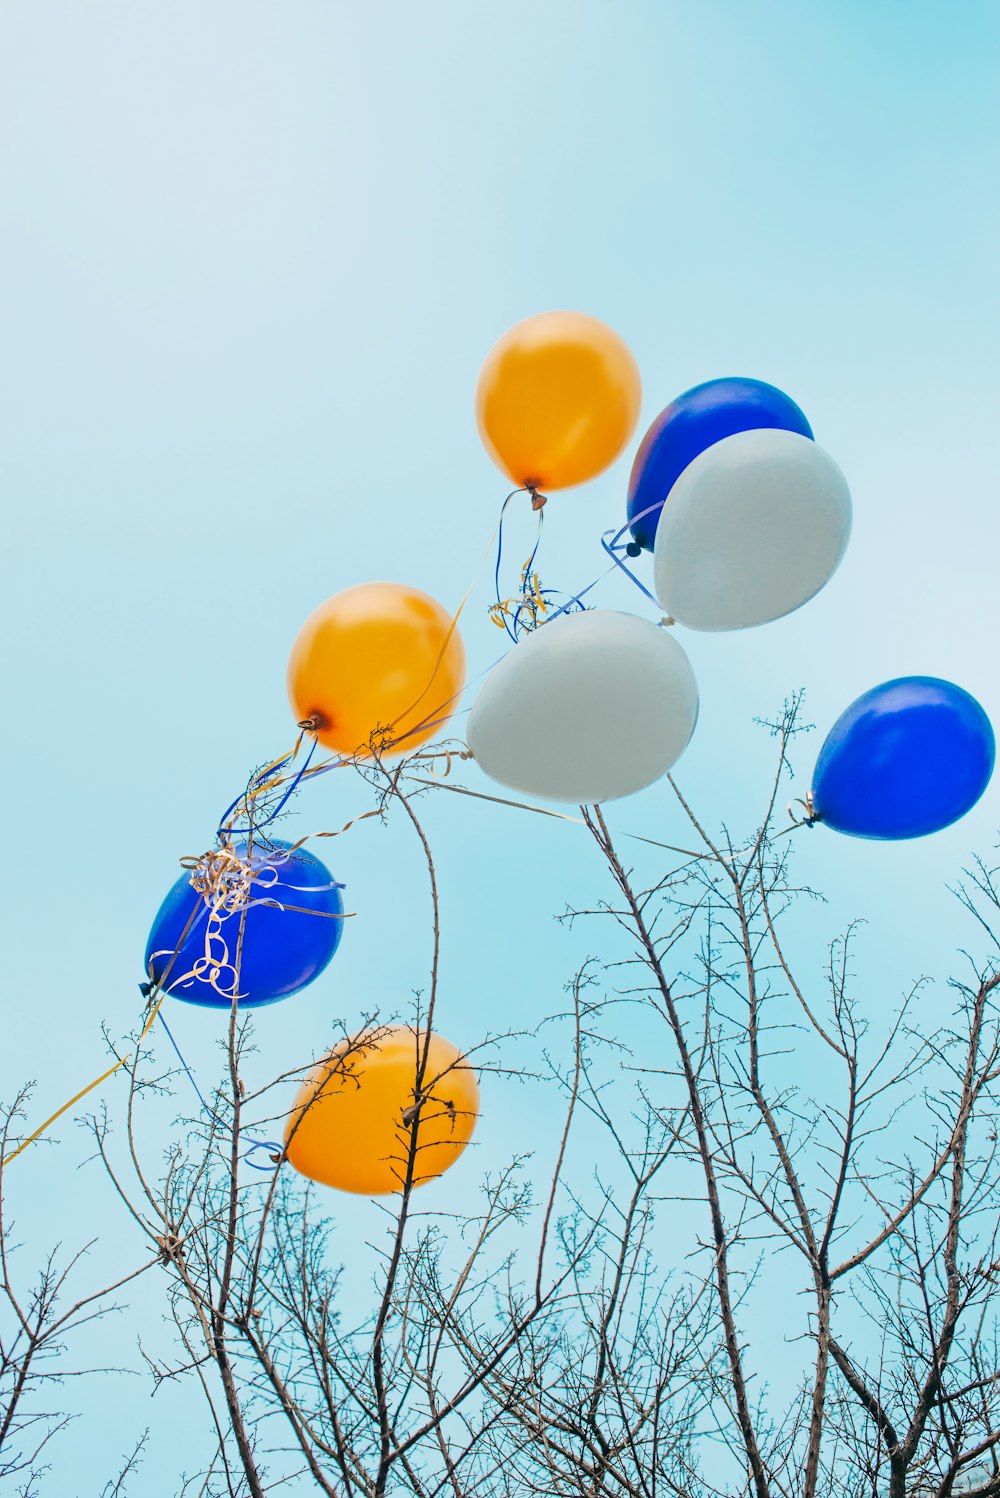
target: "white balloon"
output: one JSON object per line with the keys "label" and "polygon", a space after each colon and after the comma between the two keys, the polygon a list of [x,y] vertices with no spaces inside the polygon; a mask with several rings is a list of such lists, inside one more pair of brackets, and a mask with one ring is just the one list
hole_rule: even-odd
{"label": "white balloon", "polygon": [[707,448],[686,467],[671,490],[657,524],[654,553],[654,588],[667,614],[694,630],[738,629],[765,623],[794,611],[817,593],[830,578],[844,556],[851,528],[851,500],[846,480],[832,458],[810,439],[785,430],[761,429],[736,433]]}
{"label": "white balloon", "polygon": [[559,616],[523,638],[492,672],[473,705],[468,722],[468,745],[481,770],[503,785],[530,795],[585,805],[628,795],[658,779],[675,763],[692,736],[698,713],[697,685],[686,653],[668,631],[644,619],[615,611],[594,610]]}

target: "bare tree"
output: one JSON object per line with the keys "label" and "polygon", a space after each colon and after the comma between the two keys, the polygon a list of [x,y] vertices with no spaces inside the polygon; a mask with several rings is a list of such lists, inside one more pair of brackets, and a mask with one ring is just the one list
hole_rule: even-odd
{"label": "bare tree", "polygon": [[[518,1159],[483,1184],[480,1206],[457,1219],[414,1210],[414,1192],[422,1182],[420,1125],[436,1107],[442,1080],[428,1073],[428,1049],[437,998],[440,936],[437,871],[422,825],[401,782],[403,766],[386,771],[377,759],[362,769],[375,784],[379,815],[397,805],[420,842],[429,883],[432,951],[426,1002],[418,999],[412,1022],[416,1042],[412,1099],[397,1121],[399,1193],[386,1210],[386,1239],[375,1247],[371,1300],[346,1319],[339,1294],[341,1274],[330,1254],[331,1219],[317,1214],[315,1194],[286,1169],[280,1145],[273,1176],[263,1189],[244,1159],[246,1119],[267,1112],[267,1095],[286,1075],[249,1094],[241,1076],[250,1030],[234,1002],[229,1016],[226,1081],[214,1096],[210,1114],[192,1122],[187,1138],[172,1148],[164,1175],[154,1178],[142,1159],[135,1124],[143,1090],[161,1082],[144,1073],[141,1052],[133,1066],[122,1162],[105,1118],[94,1122],[96,1145],[123,1202],[157,1254],[170,1279],[170,1303],[183,1353],[174,1365],[149,1362],[156,1381],[190,1375],[200,1379],[216,1433],[216,1460],[205,1476],[206,1492],[264,1494],[276,1469],[284,1477],[307,1474],[320,1492],[378,1497],[389,1492],[496,1492],[502,1462],[487,1438],[496,1420],[490,1393],[533,1326],[545,1320],[588,1251],[590,1234],[551,1272],[545,1259],[564,1151],[560,1148],[538,1234],[533,1282],[527,1289],[513,1277],[511,1250],[500,1245],[529,1214],[531,1194]],[[326,1082],[345,1077],[382,1032],[377,1015],[369,1015],[353,1035],[344,1034]],[[492,1065],[480,1046],[467,1054],[480,1069]],[[264,822],[259,796],[240,808]]]}
{"label": "bare tree", "polygon": [[[79,1285],[92,1243],[64,1253],[58,1245],[40,1260],[31,1255],[31,1266],[22,1272],[15,1224],[9,1217],[5,1165],[20,1151],[19,1127],[30,1090],[26,1087],[10,1106],[0,1110],[0,1244],[0,1477],[15,1485],[19,1498],[35,1498],[48,1471],[52,1442],[71,1425],[74,1415],[66,1407],[65,1386],[87,1375],[124,1374],[125,1369],[79,1365],[70,1350],[85,1340],[84,1329],[122,1308],[120,1292],[152,1265],[146,1263],[110,1283],[81,1291]],[[138,1467],[146,1439],[144,1434],[125,1457],[120,1472],[106,1484],[106,1496],[126,1494],[128,1477]]]}
{"label": "bare tree", "polygon": [[[798,704],[791,704],[777,726],[779,768],[759,830],[745,845],[710,835],[677,791],[704,852],[650,885],[638,887],[598,807],[583,813],[612,877],[615,897],[605,911],[627,932],[641,988],[671,1041],[671,1074],[690,1123],[682,1142],[700,1175],[717,1321],[725,1353],[722,1378],[715,1369],[714,1423],[732,1458],[730,1467],[701,1463],[700,1474],[720,1491],[771,1495],[951,1493],[963,1476],[979,1471],[970,1492],[1000,1493],[1000,1475],[991,1455],[997,1443],[995,1395],[1000,1376],[990,1300],[1000,1208],[995,1162],[995,1101],[1000,1035],[993,995],[1000,977],[992,962],[971,967],[971,979],[954,985],[954,1013],[947,1024],[911,1024],[919,984],[880,1032],[871,1024],[851,985],[851,932],[831,946],[823,992],[789,962],[782,935],[784,918],[802,894],[791,881],[788,847],[773,827]],[[737,1285],[748,1285],[763,1251],[771,1270],[780,1262],[784,1294],[768,1300],[772,1331],[794,1335],[796,1299],[809,1297],[804,1333],[812,1347],[812,1363],[791,1406],[775,1408],[762,1388],[754,1346],[742,1330]],[[998,908],[993,878],[984,869],[962,897],[994,937],[988,914]]]}
{"label": "bare tree", "polygon": [[[776,771],[755,833],[744,840],[710,832],[674,786],[697,847],[678,851],[650,877],[632,865],[599,806],[580,815],[608,882],[607,897],[565,919],[604,922],[600,961],[586,963],[560,1006],[567,1041],[550,1054],[551,1083],[565,1092],[564,1126],[543,1151],[555,1164],[540,1190],[522,1159],[484,1183],[480,1204],[456,1220],[419,1212],[419,1124],[433,1100],[417,1046],[412,1101],[398,1120],[400,1192],[386,1209],[386,1239],[375,1247],[370,1300],[345,1290],[324,1201],[290,1175],[282,1157],[263,1188],[244,1167],[244,1124],[267,1110],[267,1089],[248,1097],[240,1073],[249,1033],[233,1005],[225,1082],[205,1117],[154,1181],[141,1160],[131,1124],[143,1084],[136,1065],[127,1122],[127,1181],[102,1125],[97,1138],[108,1168],[166,1272],[183,1355],[153,1376],[200,1378],[216,1433],[217,1456],[204,1492],[261,1494],[292,1474],[330,1495],[518,1495],[812,1498],[1000,1493],[1000,1362],[992,1293],[1000,1265],[995,1095],[1000,1063],[997,872],[978,864],[958,894],[989,950],[952,984],[947,1008],[919,982],[873,1015],[853,976],[857,929],[795,959],[795,908],[813,892],[797,887],[781,806],[798,703],[776,722]],[[436,869],[417,808],[434,789],[426,751],[387,770],[378,755],[362,768],[375,790],[374,815],[402,814],[421,844],[430,886],[432,956],[427,995],[411,1018],[418,1037],[434,1023],[440,938]],[[370,1014],[354,1043],[363,1047],[379,1017]]]}

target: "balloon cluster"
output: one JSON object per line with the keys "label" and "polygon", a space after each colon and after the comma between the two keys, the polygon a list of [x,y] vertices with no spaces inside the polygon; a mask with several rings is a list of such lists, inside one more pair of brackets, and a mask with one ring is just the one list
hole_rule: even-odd
{"label": "balloon cluster", "polygon": [[[627,495],[627,523],[606,549],[666,616],[659,623],[608,610],[556,611],[500,662],[471,708],[468,745],[483,772],[510,788],[551,799],[586,803],[628,795],[660,778],[679,758],[695,729],[699,694],[687,655],[663,626],[679,624],[700,632],[742,629],[777,620],[804,605],[826,585],[844,557],[852,524],[848,483],[832,458],[817,444],[803,410],[779,389],[753,378],[722,378],[696,386],[671,401],[647,430],[634,460]],[[911,677],[878,685],[858,699],[837,721],[822,748],[803,819],[864,838],[901,839],[937,831],[964,815],[983,795],[996,756],[993,731],[983,708],[960,687],[931,678]],[[484,446],[500,468],[542,504],[541,490],[563,488],[597,476],[623,451],[638,417],[641,383],[633,357],[612,329],[583,314],[560,312],[530,318],[507,333],[489,354],[480,377],[476,408]],[[625,532],[629,558],[653,553],[652,594],[617,555]]]}
{"label": "balloon cluster", "polygon": [[[537,546],[521,571],[521,597],[503,602],[499,592],[503,514],[516,494],[525,494],[541,521],[548,494],[595,478],[620,455],[638,423],[641,389],[636,362],[619,336],[594,317],[555,311],[520,322],[490,351],[480,376],[475,406],[486,451],[517,487],[505,502],[497,529],[497,603],[491,611],[515,643],[488,676],[469,712],[466,754],[494,781],[532,796],[586,805],[631,794],[662,777],[683,753],[696,727],[699,695],[691,663],[669,626],[716,631],[753,627],[792,613],[825,586],[844,556],[852,519],[846,480],[790,397],[757,379],[712,380],[679,396],[653,421],[638,450],[629,482],[626,525],[604,547],[661,612],[659,620],[583,605],[584,588],[558,608],[534,568]],[[302,625],[288,661],[288,693],[303,738],[313,744],[304,767],[293,774],[295,752],[260,773],[222,821],[215,850],[190,864],[163,901],[149,936],[145,963],[151,986],[182,1000],[211,1007],[259,1007],[295,994],[324,971],[338,948],[345,918],[340,885],[314,853],[270,837],[268,827],[306,776],[335,764],[376,762],[415,750],[435,736],[454,711],[465,686],[465,652],[454,615],[416,588],[379,581],[350,587],[324,602]],[[476,1075],[458,1048],[430,1031],[383,1026],[334,1046],[307,1078],[288,1117],[283,1154],[304,1175],[347,1191],[381,1194],[434,1178],[452,1163],[471,1137],[478,1110]],[[899,840],[942,829],[970,809],[990,781],[995,751],[992,729],[981,706],[958,686],[924,676],[877,685],[845,710],[822,746],[804,818],[856,836]],[[652,593],[626,566],[645,551],[652,552]],[[318,744],[333,752],[331,763],[309,767]]]}

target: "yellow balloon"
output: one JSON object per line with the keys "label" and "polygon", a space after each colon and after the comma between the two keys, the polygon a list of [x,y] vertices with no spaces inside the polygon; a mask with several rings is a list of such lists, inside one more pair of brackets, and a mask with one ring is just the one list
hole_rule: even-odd
{"label": "yellow balloon", "polygon": [[477,419],[482,440],[491,458],[518,486],[546,491],[570,487],[595,477],[618,457],[634,431],[640,412],[641,383],[637,365],[627,346],[613,330],[594,317],[579,312],[555,311],[532,316],[509,330],[490,351],[479,376],[476,400]]}
{"label": "yellow balloon", "polygon": [[[306,1079],[288,1117],[285,1134],[287,1158],[293,1167],[308,1178],[341,1190],[366,1195],[398,1194],[406,1181],[415,1117],[417,1122],[412,1181],[417,1186],[441,1175],[458,1157],[473,1134],[479,1110],[479,1089],[475,1074],[462,1052],[443,1037],[400,1026],[375,1028],[335,1046]],[[418,1116],[418,1073],[421,1067]]]}
{"label": "yellow balloon", "polygon": [[294,643],[288,664],[288,690],[297,721],[311,720],[321,744],[344,754],[366,754],[373,735],[382,739],[383,753],[407,753],[438,733],[455,708],[465,683],[465,650],[454,621],[440,604],[418,589],[396,583],[380,582],[356,585],[339,592],[317,608],[302,627]]}

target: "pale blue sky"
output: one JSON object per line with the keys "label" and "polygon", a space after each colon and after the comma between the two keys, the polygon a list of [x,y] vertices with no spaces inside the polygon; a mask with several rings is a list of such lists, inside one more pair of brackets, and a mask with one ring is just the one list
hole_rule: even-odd
{"label": "pale blue sky", "polygon": [[[477,369],[489,345],[512,321],[552,306],[580,308],[610,321],[634,350],[645,382],[641,431],[674,394],[714,375],[751,374],[787,389],[850,480],[857,517],[849,556],[825,594],[789,620],[738,636],[682,636],[702,685],[702,720],[677,775],[709,821],[749,822],[769,749],[749,721],[801,685],[820,728],[877,680],[912,672],[944,675],[970,689],[1000,724],[996,591],[997,77],[1000,12],[989,0],[829,0],[539,0],[506,4],[231,0],[5,0],[0,9],[0,341],[8,814],[4,1090],[35,1075],[39,1118],[103,1064],[99,1022],[124,1035],[133,1023],[146,927],[183,854],[201,851],[248,769],[290,742],[283,666],[298,623],[326,595],[369,577],[408,580],[454,606],[471,579],[506,489],[479,446],[471,407]],[[550,915],[605,891],[580,833],[442,796],[427,812],[441,854],[447,948],[440,1028],[464,1045],[507,1018],[527,1026],[553,1008],[587,938],[568,938]],[[919,972],[943,973],[952,945],[971,937],[944,892],[971,848],[990,850],[998,820],[996,787],[967,821],[939,837],[901,847],[852,843],[821,831],[799,838],[802,877],[833,896],[815,932],[825,940],[849,914],[869,916],[874,1002],[888,1002]],[[331,1017],[402,1005],[426,973],[426,899],[408,838],[368,824],[326,855],[358,914],[329,973],[308,992],[259,1016],[261,1075],[321,1046]],[[8,1185],[25,1232],[79,1239],[115,1219],[90,1176],[71,1175],[81,1144],[66,1122]],[[632,449],[610,472],[549,504],[541,575],[553,587],[578,587],[601,571],[600,531],[621,522]],[[538,1132],[510,1083],[496,1083],[464,1178]],[[664,789],[613,807],[614,825],[670,840],[683,830]],[[340,826],[359,799],[328,777],[304,801],[298,828]],[[210,1075],[219,1016],[176,1005],[174,1031]],[[500,653],[481,585],[463,623],[474,673]],[[142,1493],[173,1492],[175,1443],[161,1411]],[[107,1436],[79,1444],[74,1479],[55,1473],[53,1493],[95,1492]],[[120,1404],[121,1446],[158,1411],[139,1382]],[[600,601],[640,609],[639,595],[609,584]],[[804,791],[820,738],[796,751]]]}

